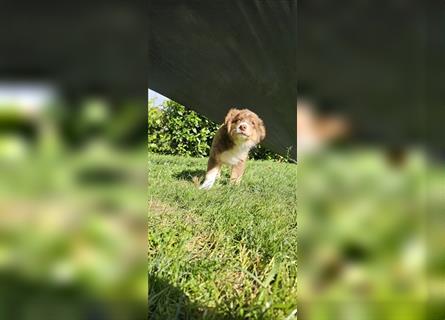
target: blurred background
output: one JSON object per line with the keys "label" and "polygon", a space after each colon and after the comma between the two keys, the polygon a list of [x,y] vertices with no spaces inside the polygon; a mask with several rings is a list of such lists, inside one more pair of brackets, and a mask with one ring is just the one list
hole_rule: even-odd
{"label": "blurred background", "polygon": [[70,4],[26,3],[2,1],[0,5],[0,264],[0,319],[146,319],[147,282],[146,277],[147,210],[146,195],[147,90],[145,61],[146,7],[131,2],[103,1]]}
{"label": "blurred background", "polygon": [[444,241],[443,150],[444,71],[445,6],[443,2],[435,1],[424,3],[417,1],[344,1],[340,3],[326,0],[302,1],[298,2],[297,35],[298,104],[297,109],[299,277],[299,315],[303,319],[443,319],[445,315],[445,258]]}
{"label": "blurred background", "polygon": [[[0,252],[0,269],[2,281],[0,314],[5,317],[12,314],[33,314],[33,318],[46,318],[46,313],[59,317],[68,312],[76,319],[82,318],[79,313],[98,313],[107,319],[116,317],[109,307],[125,302],[130,304],[124,312],[137,312],[132,304],[139,304],[139,313],[144,311],[146,295],[146,231],[146,139],[140,139],[139,125],[144,129],[146,111],[131,103],[113,108],[104,96],[90,96],[78,104],[76,109],[69,109],[52,86],[33,83],[2,83],[0,87],[0,164],[1,168],[0,191],[1,231]],[[61,305],[54,311],[52,299],[60,300]]]}

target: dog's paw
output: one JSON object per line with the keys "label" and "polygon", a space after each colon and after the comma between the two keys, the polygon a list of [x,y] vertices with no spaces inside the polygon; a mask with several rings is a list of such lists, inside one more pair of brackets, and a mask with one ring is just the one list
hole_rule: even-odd
{"label": "dog's paw", "polygon": [[213,186],[214,182],[215,181],[207,180],[198,188],[201,189],[207,190],[209,189]]}

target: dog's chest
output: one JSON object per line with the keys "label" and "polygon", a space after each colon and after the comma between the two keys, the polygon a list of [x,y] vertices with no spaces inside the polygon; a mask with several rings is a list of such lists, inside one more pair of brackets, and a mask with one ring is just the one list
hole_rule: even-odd
{"label": "dog's chest", "polygon": [[235,165],[239,163],[241,161],[246,159],[249,151],[250,150],[249,146],[245,146],[244,145],[240,146],[237,146],[231,149],[225,151],[220,154],[220,161],[223,163],[231,165]]}

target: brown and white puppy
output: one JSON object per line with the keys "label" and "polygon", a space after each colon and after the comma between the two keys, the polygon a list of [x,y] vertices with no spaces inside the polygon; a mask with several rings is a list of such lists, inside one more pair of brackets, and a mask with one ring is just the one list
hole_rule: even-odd
{"label": "brown and white puppy", "polygon": [[205,180],[199,189],[210,189],[213,185],[220,174],[222,165],[230,165],[232,168],[230,179],[231,183],[239,183],[244,172],[246,162],[248,158],[248,154],[250,150],[264,139],[266,134],[266,130],[263,121],[253,112],[247,109],[241,109],[231,108],[225,118],[224,124],[218,130],[213,140],[210,152]]}

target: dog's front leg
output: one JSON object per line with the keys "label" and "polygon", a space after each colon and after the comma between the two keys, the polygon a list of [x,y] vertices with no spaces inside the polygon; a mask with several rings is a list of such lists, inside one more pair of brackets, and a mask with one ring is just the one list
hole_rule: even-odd
{"label": "dog's front leg", "polygon": [[239,184],[244,173],[246,161],[245,160],[241,160],[239,163],[233,166],[232,167],[231,175],[230,180],[231,183]]}
{"label": "dog's front leg", "polygon": [[204,181],[200,187],[199,189],[209,189],[212,187],[216,180],[219,176],[221,168],[221,165],[212,158],[209,158],[206,176]]}

